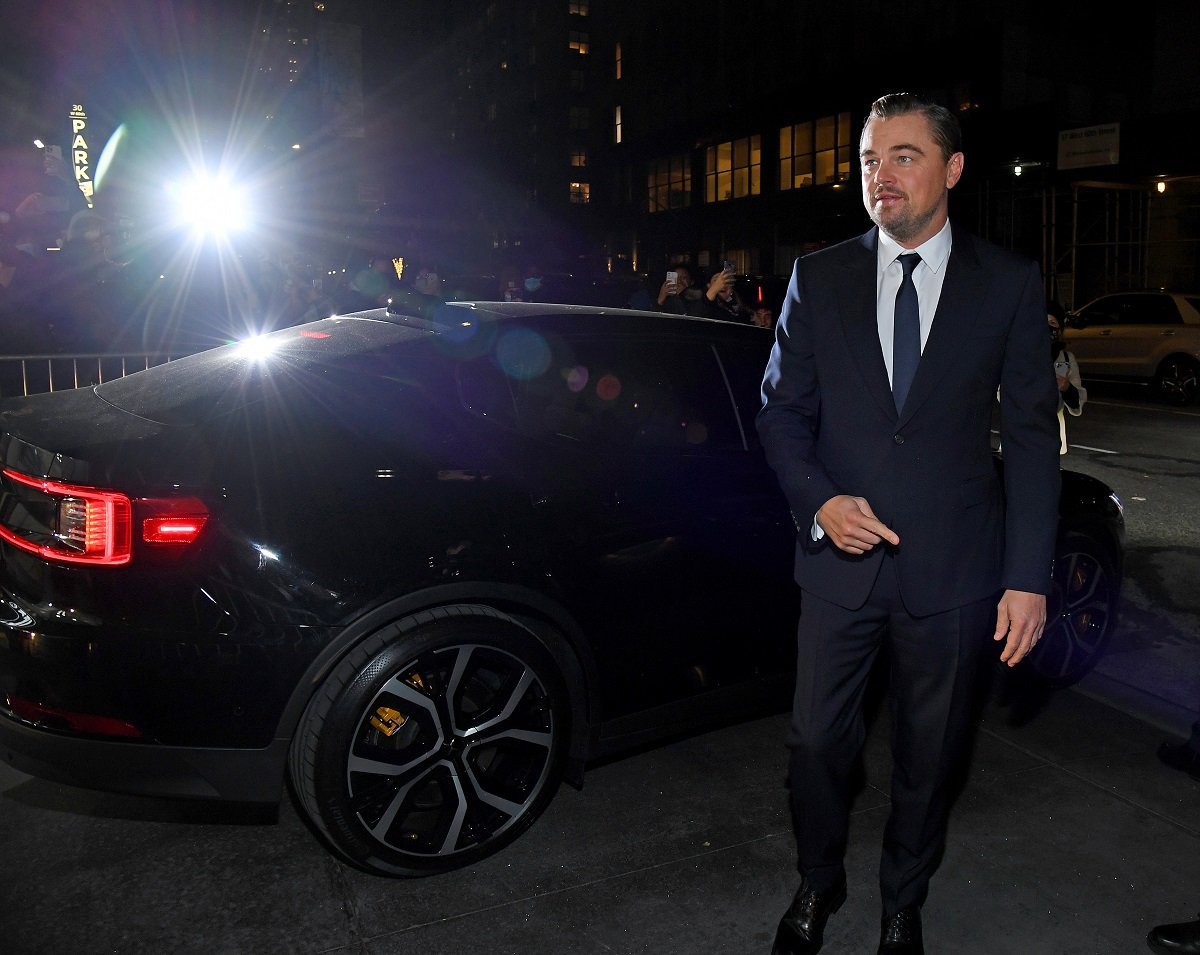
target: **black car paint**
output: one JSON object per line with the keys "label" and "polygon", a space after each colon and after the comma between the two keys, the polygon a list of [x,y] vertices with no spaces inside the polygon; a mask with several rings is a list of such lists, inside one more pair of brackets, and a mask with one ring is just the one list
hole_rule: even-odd
{"label": "black car paint", "polygon": [[[7,651],[2,686],[79,711],[105,713],[142,728],[146,742],[107,745],[191,749],[259,750],[273,777],[254,796],[279,792],[278,751],[321,672],[372,628],[368,620],[452,601],[483,600],[529,619],[564,643],[588,737],[575,740],[576,759],[619,743],[600,727],[718,686],[786,669],[791,643],[786,594],[790,521],[752,449],[739,466],[700,454],[666,465],[651,452],[619,459],[509,433],[502,442],[489,422],[461,411],[452,372],[460,361],[488,351],[473,341],[451,354],[402,422],[381,413],[390,390],[415,389],[362,344],[365,339],[429,343],[437,334],[367,319],[339,319],[305,333],[287,329],[288,344],[264,364],[218,349],[88,391],[29,397],[8,413],[3,459],[48,476],[153,494],[196,493],[214,516],[197,547],[170,566],[137,558],[126,568],[59,567],[4,545]],[[620,333],[633,347],[685,345],[693,325],[617,314],[602,316],[604,336]],[[730,595],[760,578],[745,569],[774,566],[756,586],[764,600],[774,588],[777,627],[746,627]],[[770,336],[758,329],[711,324],[704,337],[765,355]],[[578,332],[582,315],[543,319],[541,333]],[[162,782],[129,774],[120,788],[153,791]],[[750,438],[754,407],[741,407],[741,435]],[[16,437],[33,423],[41,451]],[[653,724],[633,720],[634,737],[654,736]],[[330,386],[328,363],[339,361],[346,376]],[[212,779],[196,788],[205,796],[231,784]],[[662,712],[665,727],[687,726],[688,719]]]}
{"label": "black car paint", "polygon": [[[462,304],[429,321],[372,312],[277,332],[267,361],[231,345],[89,389],[6,402],[0,461],[31,473],[145,494],[199,495],[212,515],[197,544],[174,559],[155,557],[142,548],[126,568],[63,567],[0,543],[0,691],[129,721],[145,734],[132,742],[86,737],[17,720],[0,705],[0,757],[37,775],[107,789],[272,803],[281,797],[289,740],[313,691],[346,654],[389,622],[438,607],[487,606],[518,619],[545,642],[565,678],[574,715],[569,778],[578,781],[588,758],[787,702],[799,595],[789,577],[795,527],[758,447],[753,423],[771,332],[748,325],[562,306]],[[720,454],[704,447],[595,449],[573,436],[494,419],[503,402],[489,387],[518,387],[521,372],[496,376],[496,356],[517,331],[556,348],[594,341],[662,363],[664,380],[691,354],[723,403],[728,420],[703,420],[729,444]],[[1102,484],[1065,480],[1064,519],[1095,531],[1120,553],[1119,512]],[[670,393],[647,381],[647,396]]]}

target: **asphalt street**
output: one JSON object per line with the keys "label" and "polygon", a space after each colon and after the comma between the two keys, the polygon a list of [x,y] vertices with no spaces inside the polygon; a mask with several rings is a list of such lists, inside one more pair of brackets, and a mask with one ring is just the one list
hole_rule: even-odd
{"label": "asphalt street", "polygon": [[[541,820],[512,847],[473,868],[419,880],[390,880],[361,873],[334,860],[286,801],[275,820],[231,808],[91,792],[33,779],[0,765],[0,955],[101,955],[332,953],[339,955],[558,955],[565,952],[641,955],[766,955],[779,916],[795,890],[794,853],[785,786],[785,714],[716,730],[591,767],[583,790],[563,788]],[[1196,541],[1197,420],[1098,399],[1070,427],[1071,450],[1064,463],[1110,482],[1125,502],[1129,533],[1125,598],[1113,644],[1094,672],[1074,688],[1043,692],[999,669],[987,693],[968,775],[953,810],[946,854],[924,913],[928,951],[987,955],[1125,955],[1145,951],[1144,936],[1154,924],[1192,918],[1200,904],[1200,783],[1162,765],[1154,754],[1162,740],[1184,736],[1195,713],[1200,674],[1200,548]],[[873,717],[852,824],[848,864],[851,898],[829,925],[825,953],[874,952],[879,915],[875,871],[888,802],[887,715],[882,707]]]}

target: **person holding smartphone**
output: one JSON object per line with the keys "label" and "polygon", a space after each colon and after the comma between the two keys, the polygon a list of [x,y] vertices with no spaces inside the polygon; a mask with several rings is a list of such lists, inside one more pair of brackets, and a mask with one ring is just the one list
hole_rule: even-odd
{"label": "person holding smartphone", "polygon": [[672,266],[667,272],[657,297],[657,307],[659,311],[675,314],[711,318],[730,318],[728,307],[724,303],[732,294],[733,273],[725,270],[714,273],[703,291],[694,285],[691,270],[687,265],[681,263]]}

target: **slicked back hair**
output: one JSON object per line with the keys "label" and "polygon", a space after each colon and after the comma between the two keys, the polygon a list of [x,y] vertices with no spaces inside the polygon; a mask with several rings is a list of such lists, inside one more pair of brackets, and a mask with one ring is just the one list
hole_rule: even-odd
{"label": "slicked back hair", "polygon": [[904,93],[892,93],[880,97],[874,101],[864,122],[863,131],[872,119],[885,119],[913,113],[921,113],[927,118],[934,139],[942,151],[944,161],[948,161],[953,154],[962,151],[962,133],[957,117],[948,109],[916,94]]}

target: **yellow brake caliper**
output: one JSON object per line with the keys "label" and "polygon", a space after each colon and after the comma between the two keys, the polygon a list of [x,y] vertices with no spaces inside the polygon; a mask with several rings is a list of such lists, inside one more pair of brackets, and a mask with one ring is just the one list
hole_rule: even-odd
{"label": "yellow brake caliper", "polygon": [[[369,721],[371,726],[390,738],[407,722],[408,717],[396,709],[385,706],[379,706]],[[419,673],[413,672],[406,678],[405,682],[417,689],[425,689],[424,683]]]}

